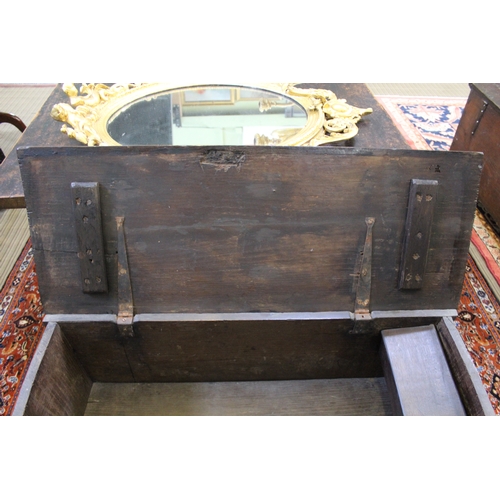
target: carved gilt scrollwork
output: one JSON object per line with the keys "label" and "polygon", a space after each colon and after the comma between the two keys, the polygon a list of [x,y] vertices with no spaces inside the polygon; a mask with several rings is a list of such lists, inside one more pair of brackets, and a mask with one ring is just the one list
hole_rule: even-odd
{"label": "carved gilt scrollwork", "polygon": [[[139,99],[161,92],[166,92],[195,87],[193,84],[186,85],[160,84],[156,83],[124,84],[116,84],[109,86],[103,84],[85,83],[78,89],[72,83],[63,85],[63,89],[69,98],[69,103],[61,103],[54,106],[51,112],[53,118],[64,123],[61,129],[62,132],[84,144],[91,146],[120,145],[111,138],[107,130],[107,123],[111,116],[122,108]],[[277,84],[235,85],[239,87],[249,87],[272,92],[290,99],[302,107],[307,112],[307,123],[303,128],[278,130],[269,135],[257,134],[255,138],[255,145],[314,146],[329,143],[349,140],[359,132],[356,124],[364,116],[372,112],[371,108],[362,109],[348,104],[345,99],[339,99],[332,91],[321,89],[302,89],[291,83],[275,83]],[[263,112],[275,106],[285,107],[291,105],[263,98],[258,108]]]}
{"label": "carved gilt scrollwork", "polygon": [[132,89],[140,87],[136,84],[115,84],[110,87],[103,84],[83,83],[79,90],[71,83],[62,85],[63,91],[70,97],[70,104],[64,103],[56,104],[51,111],[51,115],[54,119],[66,123],[62,126],[61,131],[70,137],[90,146],[107,145],[95,129],[95,125],[101,117],[101,111],[105,104],[111,100],[120,96]]}
{"label": "carved gilt scrollwork", "polygon": [[329,90],[321,89],[302,89],[290,84],[287,88],[286,93],[291,96],[298,97],[304,97],[311,101],[311,108],[323,115],[323,126],[319,128],[316,135],[310,141],[308,145],[315,146],[332,142],[344,141],[353,138],[358,132],[358,128],[356,124],[363,116],[372,113],[372,108],[358,108],[347,103],[345,99],[338,99],[335,93]]}

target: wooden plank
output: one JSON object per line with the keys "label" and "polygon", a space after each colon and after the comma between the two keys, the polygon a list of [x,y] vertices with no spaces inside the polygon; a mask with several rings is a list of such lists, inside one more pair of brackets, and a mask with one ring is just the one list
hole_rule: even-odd
{"label": "wooden plank", "polygon": [[394,416],[402,416],[404,415],[401,402],[398,391],[391,365],[384,342],[382,342],[380,349],[380,356],[383,368],[384,375],[390,398],[391,410]]}
{"label": "wooden plank", "polygon": [[498,139],[500,131],[500,84],[495,82],[490,84],[471,84],[471,92],[463,113],[450,149],[456,151],[479,151],[484,152],[484,166],[479,191],[478,205],[496,231],[500,233],[500,204],[498,194],[500,187],[500,144]]}
{"label": "wooden plank", "polygon": [[391,414],[389,398],[383,377],[373,379],[352,379],[252,382],[185,383],[177,384],[94,384],[85,413],[86,416],[108,415],[195,416],[278,415],[285,416],[334,415],[357,416],[361,415],[380,416]]}
{"label": "wooden plank", "polygon": [[33,381],[24,410],[24,415],[32,416],[65,415],[83,415],[90,392],[93,383],[75,356],[71,348],[65,339],[59,325],[50,323],[47,327],[47,334],[51,336],[49,342]]}
{"label": "wooden plank", "polygon": [[68,322],[61,321],[60,325],[64,332],[65,336],[75,355],[90,377],[94,381],[123,382],[135,382],[133,371],[128,359],[122,336],[116,323],[116,318],[112,321],[101,321],[97,318],[90,318],[86,321]]}
{"label": "wooden plank", "polygon": [[[350,104],[364,108],[371,107],[374,112],[358,123],[359,135],[343,145],[360,148],[394,148],[409,149],[408,145],[387,113],[364,84],[354,83],[306,83],[297,85],[303,88],[322,88],[335,92],[339,98],[345,98]],[[70,138],[60,132],[62,124],[49,117],[53,105],[63,102],[69,102],[68,98],[62,90],[62,85],[58,85],[50,96],[33,121],[28,127],[18,143],[19,147],[47,145],[54,146],[85,146]],[[15,150],[13,150],[1,165],[0,172],[0,208],[25,208],[24,192]]]}
{"label": "wooden plank", "polygon": [[82,292],[87,293],[101,293],[108,292],[102,228],[99,187],[99,183],[83,183],[73,182],[71,186],[75,227],[78,245],[78,256],[80,264]]}
{"label": "wooden plank", "polygon": [[60,334],[60,330],[56,322],[49,322],[45,327],[42,336],[35,352],[31,360],[25,377],[20,389],[12,414],[14,416],[20,416],[24,415],[26,407],[28,401],[41,364],[44,358],[46,352],[55,330]]}
{"label": "wooden plank", "polygon": [[382,368],[377,354],[380,346],[380,336],[378,332],[354,337],[349,334],[352,324],[350,319],[336,320],[240,321],[207,320],[203,321],[135,321],[134,326],[134,337],[125,337],[120,334],[117,325],[110,323],[60,323],[76,355],[94,381],[105,382],[191,382],[302,379],[348,377],[382,377]]}
{"label": "wooden plank", "polygon": [[494,106],[500,113],[500,83],[471,83],[470,86],[471,90],[475,91],[482,95],[489,103],[489,105]]}
{"label": "wooden plank", "polygon": [[393,410],[395,414],[409,416],[442,416],[465,415],[465,411],[449,368],[435,328],[432,324],[424,327],[402,328],[382,331],[383,346],[382,353],[385,375],[393,404]]}
{"label": "wooden plank", "polygon": [[343,312],[317,313],[276,313],[137,315],[134,319],[135,338],[125,339],[119,332],[116,315],[47,315],[45,319],[59,322],[77,357],[93,380],[104,382],[172,382],[315,378],[358,377],[381,377],[382,369],[378,356],[381,329],[422,325],[438,321],[442,311],[411,311],[407,314],[375,313],[375,318],[367,323],[364,334],[355,339],[350,335],[353,325],[352,313]]}
{"label": "wooden plank", "polygon": [[352,328],[352,321],[343,320],[331,321],[297,321],[288,322],[270,321],[189,323],[181,322],[164,323],[142,322],[135,323],[135,336],[127,342],[127,355],[137,381],[183,382],[198,381],[233,381],[367,377],[381,376],[382,370],[377,354],[380,343],[380,337],[377,331],[354,339],[349,333]]}
{"label": "wooden plank", "polygon": [[437,324],[437,329],[452,373],[468,414],[474,416],[495,416],[495,412],[489,399],[485,388],[482,383],[478,372],[467,350],[451,317],[445,317]]}
{"label": "wooden plank", "polygon": [[428,180],[412,179],[410,186],[408,209],[404,234],[404,239],[401,264],[399,287],[403,289],[420,289],[423,285],[432,229],[432,224],[438,189],[438,180]]}
{"label": "wooden plank", "polygon": [[[289,148],[255,146],[236,148],[173,147],[31,148],[19,151],[28,202],[37,270],[45,310],[50,314],[77,313],[117,313],[117,241],[115,216],[125,216],[128,259],[136,313],[272,312],[354,310],[356,275],[366,235],[365,216],[374,216],[371,306],[373,310],[454,309],[459,301],[471,233],[482,155],[478,153],[380,150],[358,150],[342,148]],[[68,216],[69,182],[91,180],[102,185],[102,210],[110,294],[97,297],[82,293],[78,285],[79,271],[74,257],[77,251],[72,218]],[[440,182],[423,287],[419,290],[403,291],[397,287],[409,182],[416,177]],[[200,160],[211,150],[244,152],[246,160],[243,168],[218,171],[200,168]]]}

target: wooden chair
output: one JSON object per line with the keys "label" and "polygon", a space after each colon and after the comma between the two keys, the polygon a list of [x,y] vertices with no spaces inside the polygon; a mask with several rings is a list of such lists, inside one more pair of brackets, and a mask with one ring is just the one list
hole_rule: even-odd
{"label": "wooden chair", "polygon": [[[10,113],[0,112],[0,123],[8,123],[14,125],[22,134],[26,128],[26,126],[22,120],[17,116]],[[0,147],[0,164],[6,158],[3,152]]]}

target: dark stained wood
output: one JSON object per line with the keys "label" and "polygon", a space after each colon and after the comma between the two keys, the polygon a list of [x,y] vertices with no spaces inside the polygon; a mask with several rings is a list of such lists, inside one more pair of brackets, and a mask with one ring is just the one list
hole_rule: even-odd
{"label": "dark stained wood", "polygon": [[484,166],[480,186],[478,204],[496,230],[500,235],[500,140],[500,83],[491,83],[489,84],[470,84],[471,91],[452,144],[450,149],[456,151],[479,151],[484,153]]}
{"label": "dark stained wood", "polygon": [[79,252],[78,253],[81,275],[81,285],[83,293],[97,293],[108,292],[107,281],[101,217],[99,187],[98,183],[72,183],[71,185],[74,219]]}
{"label": "dark stained wood", "polygon": [[35,379],[25,408],[24,415],[33,416],[56,415],[83,415],[92,386],[92,382],[74,354],[57,324],[48,324],[45,334],[53,333]]}
{"label": "dark stained wood", "polygon": [[476,91],[484,96],[488,102],[488,105],[493,107],[500,112],[500,83],[470,83],[470,89]]}
{"label": "dark stained wood", "polygon": [[425,180],[411,179],[408,208],[404,233],[404,238],[399,287],[402,289],[420,289],[423,285],[430,241],[432,230],[432,224],[438,189],[438,181],[434,180],[431,181]]}
{"label": "dark stained wood", "polygon": [[370,377],[382,376],[381,367],[376,355],[380,340],[378,332],[362,336],[350,336],[351,322],[346,320],[328,321],[297,321],[288,322],[272,321],[229,322],[215,321],[203,323],[183,322],[157,323],[151,321],[135,323],[135,335],[127,344],[128,357],[132,366],[137,367],[135,380],[180,381],[276,380],[291,379]]}
{"label": "dark stained wood", "polygon": [[79,361],[84,367],[90,378],[94,381],[121,382],[135,382],[133,371],[128,360],[124,341],[116,323],[112,321],[94,321],[90,316],[86,322],[74,322],[68,323],[60,322],[61,329]]}
{"label": "dark stained wood", "polygon": [[486,390],[481,381],[480,377],[454,324],[452,318],[444,318],[437,324],[437,330],[457,387],[460,393],[463,402],[468,414],[472,416],[494,416],[495,412],[489,399]]}
{"label": "dark stained wood", "polygon": [[429,324],[438,321],[442,314],[436,311],[436,317],[425,317],[425,312],[417,311],[415,317],[390,314],[380,317],[376,312],[374,321],[366,322],[363,335],[351,335],[354,323],[349,313],[293,314],[224,314],[138,315],[134,318],[134,337],[124,337],[116,323],[117,318],[112,316],[74,315],[48,315],[46,320],[58,322],[79,360],[93,380],[103,382],[173,382],[255,380],[343,377],[376,377],[382,374],[378,353],[380,338],[379,332],[383,329]]}
{"label": "dark stained wood", "polygon": [[[117,313],[117,237],[115,216],[125,216],[127,251],[136,313],[224,312],[353,311],[360,252],[364,249],[367,215],[376,218],[373,234],[371,310],[454,309],[459,301],[471,233],[482,155],[478,153],[386,150],[359,150],[348,148],[296,148],[247,146],[239,148],[169,147],[36,148],[19,149],[40,288],[47,314],[88,314]],[[71,214],[71,182],[100,182],[102,215],[109,283],[109,294],[82,294],[74,224]],[[398,282],[409,185],[412,178],[440,181],[423,288],[419,290],[398,290]],[[233,151],[246,154],[244,166],[223,172],[199,167],[208,150]]]}
{"label": "dark stained wood", "polygon": [[[373,108],[373,114],[365,116],[358,124],[359,135],[347,143],[339,143],[343,146],[362,148],[396,148],[405,149],[409,147],[387,113],[364,84],[337,83],[323,84],[300,84],[304,88],[322,88],[334,91],[339,98],[345,98],[350,104],[360,107],[369,107]],[[72,146],[87,147],[59,132],[63,123],[56,121],[50,117],[50,112],[53,106],[61,102],[69,102],[68,96],[62,91],[62,85],[58,85],[24,133],[17,146],[21,147],[46,145],[57,147]],[[24,193],[16,153],[14,149],[0,167],[0,209],[9,208],[25,208]]]}
{"label": "dark stained wood", "polygon": [[465,411],[448,365],[435,328],[432,324],[424,327],[402,328],[381,331],[383,344],[382,356],[387,384],[393,403],[394,414],[409,416],[465,416]]}
{"label": "dark stained wood", "polygon": [[[379,354],[382,330],[435,323],[444,311],[454,311],[460,297],[479,182],[482,154],[384,149],[249,147],[214,147],[20,148],[19,154],[41,294],[46,312],[58,321],[65,344],[93,383],[173,383],[378,378],[384,373]],[[72,212],[71,182],[100,184],[102,224],[109,292],[97,294],[82,293],[78,257],[79,249]],[[412,178],[439,182],[424,282],[420,290],[398,289],[409,189]],[[367,239],[366,217],[376,219],[371,236],[371,277],[369,313],[364,321],[354,318],[355,302]],[[133,336],[123,336],[117,323],[124,314],[118,289],[119,258],[127,255],[134,309]],[[159,409],[171,390],[163,385],[159,394]],[[198,386],[201,407],[208,398]],[[115,219],[125,218],[122,235]],[[224,162],[224,168],[209,167],[215,160]],[[131,385],[119,394],[131,395],[135,388]],[[248,408],[253,396],[247,392],[250,400],[236,406]],[[305,411],[302,402],[293,411]],[[270,408],[267,397],[261,408]],[[145,393],[144,405],[153,392]]]}
{"label": "dark stained wood", "polygon": [[145,416],[237,416],[241,415],[256,416],[286,416],[290,415],[301,416],[383,416],[392,414],[384,378],[356,379],[286,381],[159,384],[94,384],[85,413],[86,416],[126,415]]}
{"label": "dark stained wood", "polygon": [[83,324],[64,322],[60,325],[80,361],[94,381],[107,382],[181,382],[304,379],[346,377],[377,377],[383,375],[377,354],[381,338],[377,332],[361,336],[353,336],[349,334],[352,324],[351,320],[239,321],[148,321],[135,321],[133,338],[120,335],[117,325],[97,323]]}
{"label": "dark stained wood", "polygon": [[14,125],[20,132],[24,132],[26,128],[26,126],[22,120],[17,116],[10,113],[0,112],[0,123],[8,123]]}

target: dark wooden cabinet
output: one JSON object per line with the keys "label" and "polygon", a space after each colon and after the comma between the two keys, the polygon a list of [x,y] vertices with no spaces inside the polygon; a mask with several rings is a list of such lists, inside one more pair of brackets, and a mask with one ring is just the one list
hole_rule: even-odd
{"label": "dark wooden cabinet", "polygon": [[484,153],[484,163],[479,192],[478,204],[496,230],[500,235],[500,83],[487,83],[485,84],[470,84],[471,91],[454,139],[450,149],[457,151],[476,151]]}

